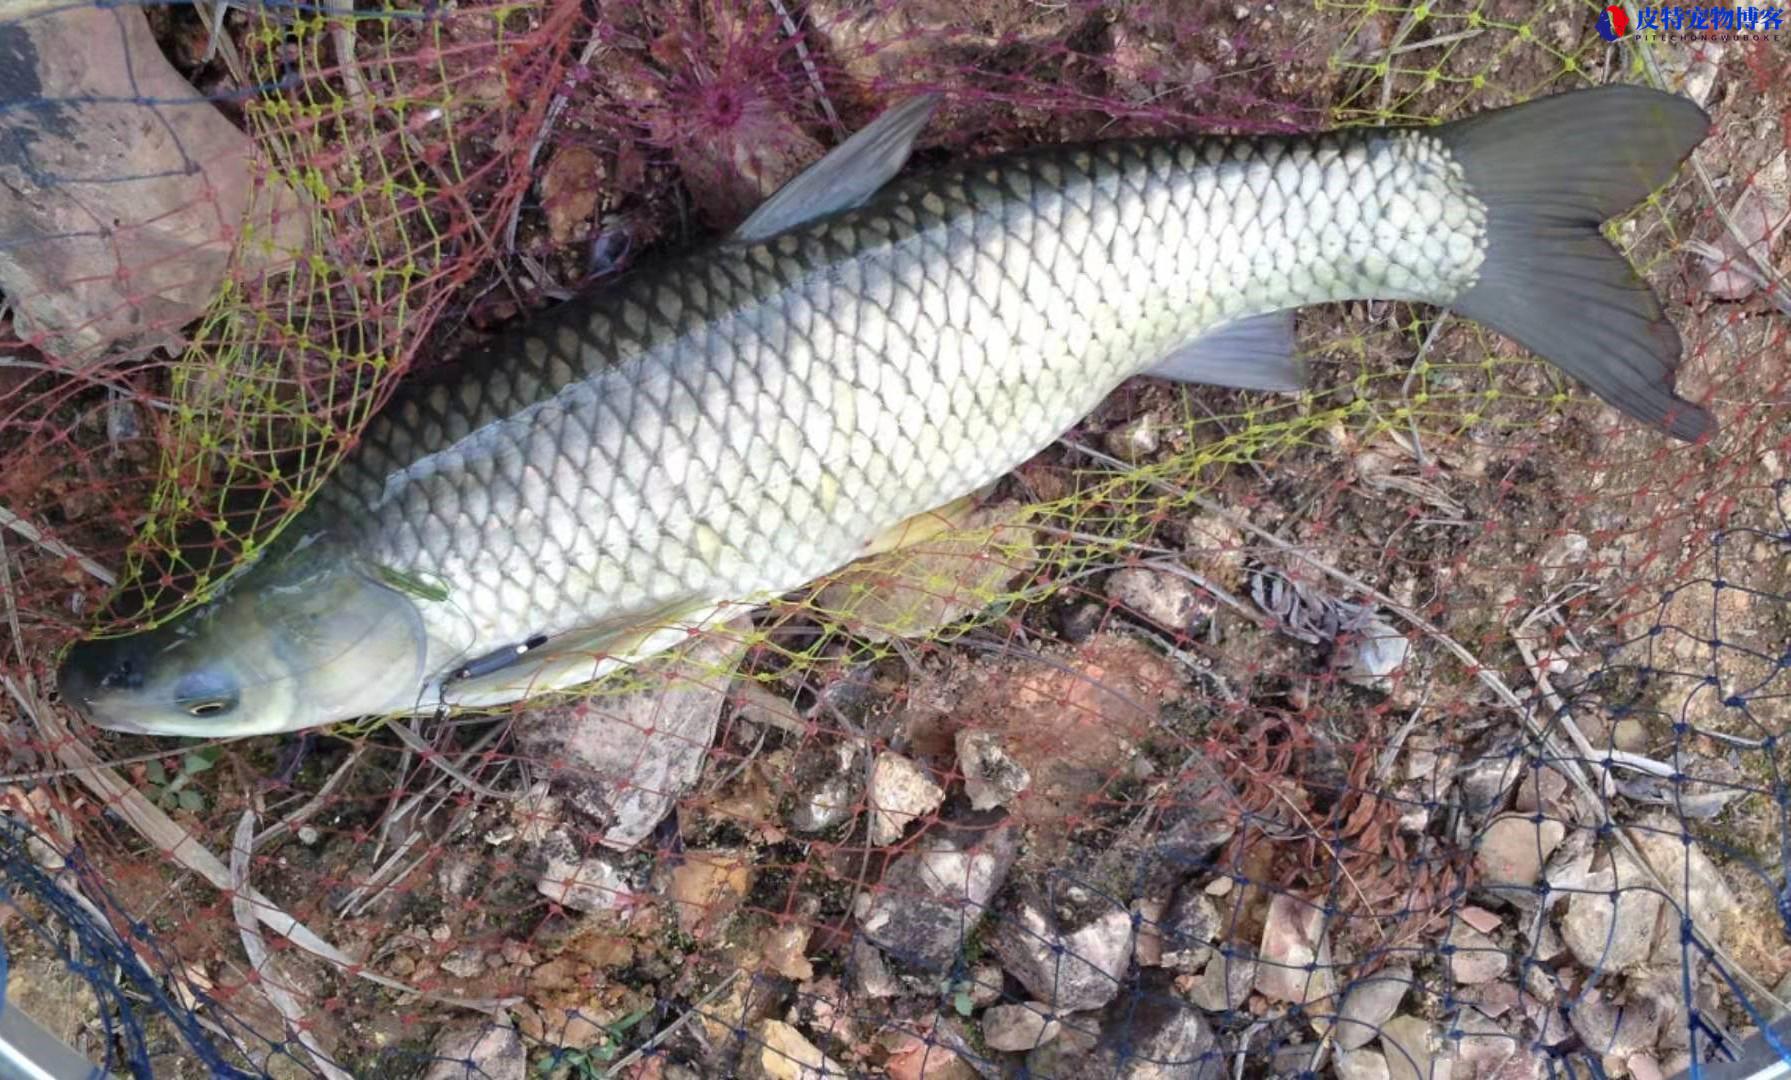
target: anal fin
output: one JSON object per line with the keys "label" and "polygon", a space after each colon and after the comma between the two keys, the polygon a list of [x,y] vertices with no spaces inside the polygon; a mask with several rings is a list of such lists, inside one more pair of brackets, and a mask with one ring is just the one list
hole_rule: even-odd
{"label": "anal fin", "polygon": [[1292,310],[1287,310],[1226,322],[1180,345],[1143,373],[1175,381],[1245,389],[1279,391],[1299,390],[1305,386],[1305,370],[1295,354]]}

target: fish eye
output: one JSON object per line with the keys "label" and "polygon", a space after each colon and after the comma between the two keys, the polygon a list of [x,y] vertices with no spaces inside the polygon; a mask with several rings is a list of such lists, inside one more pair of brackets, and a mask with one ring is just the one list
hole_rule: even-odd
{"label": "fish eye", "polygon": [[200,718],[213,717],[233,709],[240,701],[240,692],[234,680],[228,676],[210,672],[195,672],[181,679],[174,692],[174,705],[192,716]]}

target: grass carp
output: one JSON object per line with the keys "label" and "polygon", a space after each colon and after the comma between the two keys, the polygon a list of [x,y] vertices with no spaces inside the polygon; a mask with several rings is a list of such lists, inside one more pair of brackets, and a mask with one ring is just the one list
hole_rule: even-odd
{"label": "grass carp", "polygon": [[896,107],[793,180],[723,243],[643,269],[532,320],[441,378],[403,386],[307,508],[209,604],[151,632],[76,645],[61,670],[62,693],[101,727],[190,737],[282,732],[370,714],[493,705],[589,680],[673,644],[740,605],[798,587],[859,557],[893,526],[981,488],[1050,444],[1127,378],[1141,374],[1244,389],[1298,389],[1291,311],[1303,305],[1368,297],[1438,304],[1516,339],[1631,416],[1687,441],[1713,430],[1711,415],[1673,394],[1681,343],[1654,296],[1598,228],[1665,182],[1707,131],[1707,116],[1686,99],[1636,86],[1575,91],[1433,127],[1352,129],[1303,136],[1158,138],[1039,148],[895,179],[934,102],[922,97]]}

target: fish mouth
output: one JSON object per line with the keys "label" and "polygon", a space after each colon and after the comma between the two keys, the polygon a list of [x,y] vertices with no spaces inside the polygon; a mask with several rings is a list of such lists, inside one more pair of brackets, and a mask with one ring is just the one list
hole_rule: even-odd
{"label": "fish mouth", "polygon": [[94,726],[114,733],[137,735],[153,735],[158,733],[145,726],[119,716],[106,714],[89,706],[84,707],[77,705],[77,711]]}
{"label": "fish mouth", "polygon": [[116,691],[134,689],[143,686],[145,672],[143,644],[126,638],[81,641],[72,646],[58,668],[57,683],[62,700],[89,722],[104,729],[133,734],[149,734],[143,726],[118,714],[106,706]]}

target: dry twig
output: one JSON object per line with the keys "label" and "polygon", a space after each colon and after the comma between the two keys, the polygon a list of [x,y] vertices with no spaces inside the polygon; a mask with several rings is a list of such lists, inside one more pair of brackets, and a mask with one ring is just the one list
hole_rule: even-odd
{"label": "dry twig", "polygon": [[249,874],[251,855],[255,843],[254,812],[245,810],[235,832],[231,853],[230,876],[233,895],[232,908],[250,968],[258,977],[255,984],[286,1022],[288,1029],[312,1058],[327,1080],[354,1080],[349,1074],[337,1066],[323,1050],[304,1021],[306,1010],[282,981],[282,975],[271,967],[268,947],[260,932]]}
{"label": "dry twig", "polygon": [[[221,891],[233,890],[232,876],[224,863],[109,767],[83,740],[78,740],[52,708],[40,707],[23,696],[8,678],[4,683],[22,709],[32,716],[59,760],[110,810],[147,841],[185,869],[196,874]],[[349,974],[393,990],[449,1005],[496,1015],[518,999],[469,999],[422,991],[399,980],[370,971],[252,888],[247,894],[257,920],[298,947]]]}
{"label": "dry twig", "polygon": [[45,551],[62,558],[73,560],[87,573],[109,586],[117,586],[117,576],[109,569],[65,544],[45,534],[34,525],[0,505],[0,525],[9,528]]}

